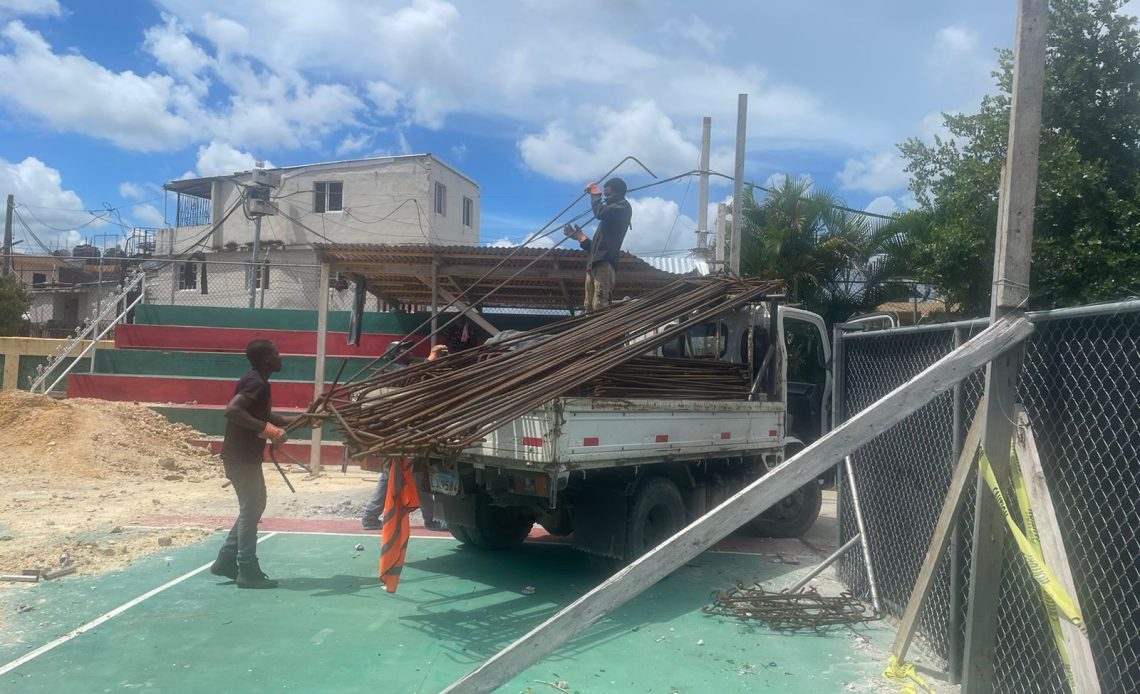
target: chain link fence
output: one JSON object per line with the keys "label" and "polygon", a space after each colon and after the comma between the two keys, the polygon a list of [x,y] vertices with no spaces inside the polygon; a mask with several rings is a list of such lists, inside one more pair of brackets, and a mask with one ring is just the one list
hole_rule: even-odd
{"label": "chain link fence", "polygon": [[[1030,314],[1036,330],[1027,342],[1018,398],[1028,414],[1060,524],[1103,692],[1140,692],[1140,326],[1140,301]],[[883,610],[898,617],[903,614],[948,488],[951,475],[984,388],[984,372],[978,371],[857,452],[853,460]],[[942,325],[840,334],[835,360],[838,419],[854,415],[986,327],[983,320]],[[1038,587],[1011,540],[1006,541],[996,628],[996,692],[1066,692],[1068,687]],[[970,488],[948,550],[942,558],[918,626],[920,643],[956,678],[962,667],[975,495]],[[850,552],[839,561],[838,572],[856,594],[869,595],[862,555]],[[840,488],[840,543],[858,532],[846,489]],[[1017,518],[1016,499],[1006,496]]]}

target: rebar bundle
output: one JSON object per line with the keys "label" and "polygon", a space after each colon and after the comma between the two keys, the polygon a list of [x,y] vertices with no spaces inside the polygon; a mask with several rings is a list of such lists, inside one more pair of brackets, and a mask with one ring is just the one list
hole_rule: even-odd
{"label": "rebar bundle", "polygon": [[707,321],[774,294],[781,286],[776,282],[715,276],[683,279],[633,301],[621,303],[595,314],[570,318],[545,327],[397,371],[379,373],[335,387],[308,410],[317,417],[334,419],[358,455],[417,455],[432,452],[444,454],[462,450],[508,422],[560,396],[578,394],[612,397],[654,397],[670,389],[675,397],[707,397],[712,394],[747,393],[747,372],[738,366],[646,357],[647,353]]}
{"label": "rebar bundle", "polygon": [[721,616],[728,616],[743,620],[755,620],[762,621],[774,630],[795,631],[809,629],[821,632],[830,626],[851,624],[876,620],[882,618],[849,593],[843,593],[838,596],[822,596],[814,589],[793,593],[786,592],[768,593],[760,586],[747,587],[738,583],[723,592],[717,591],[712,592],[713,604],[701,608],[706,613]]}

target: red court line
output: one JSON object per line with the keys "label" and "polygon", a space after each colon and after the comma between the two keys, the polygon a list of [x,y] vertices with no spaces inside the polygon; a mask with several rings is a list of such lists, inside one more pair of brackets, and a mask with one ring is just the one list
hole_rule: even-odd
{"label": "red court line", "polygon": [[[117,348],[244,353],[245,347],[252,339],[271,339],[282,354],[312,355],[316,353],[316,335],[315,331],[171,326],[161,326],[141,324],[124,324],[116,328],[115,342]],[[329,332],[326,339],[326,352],[328,356],[340,356],[374,357],[381,354],[391,341],[405,338],[402,334],[365,333],[361,336],[360,345],[347,345],[347,333]],[[430,346],[426,342],[413,352],[418,356],[426,356]]]}

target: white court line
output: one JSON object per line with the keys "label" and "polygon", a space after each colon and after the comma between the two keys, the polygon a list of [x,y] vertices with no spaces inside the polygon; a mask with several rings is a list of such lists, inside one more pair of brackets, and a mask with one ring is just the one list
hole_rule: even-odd
{"label": "white court line", "polygon": [[[4,675],[18,667],[89,631],[110,620],[134,606],[167,589],[178,584],[210,567],[213,562],[211,561],[137,597],[54,640],[0,667],[0,675]],[[258,543],[275,535],[277,532],[270,532],[258,538]]]}

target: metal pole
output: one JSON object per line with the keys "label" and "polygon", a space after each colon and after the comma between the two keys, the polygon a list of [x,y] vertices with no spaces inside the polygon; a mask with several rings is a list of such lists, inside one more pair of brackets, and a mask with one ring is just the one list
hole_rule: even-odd
{"label": "metal pole", "polygon": [[851,456],[846,456],[844,460],[846,475],[846,481],[849,486],[851,499],[859,532],[859,536],[870,590],[873,607],[877,613],[881,613],[877,584],[873,567],[867,534],[856,484]]}
{"label": "metal pole", "polygon": [[736,155],[733,190],[732,231],[732,241],[730,261],[730,268],[733,273],[739,274],[740,270],[741,245],[743,229],[742,198],[744,171],[746,124],[747,116],[747,94],[738,94],[738,111],[736,141]]}
{"label": "metal pole", "polygon": [[248,274],[249,280],[249,308],[256,308],[256,298],[258,282],[257,269],[257,264],[259,253],[261,225],[261,215],[259,214],[254,216],[254,234],[252,248],[252,255],[250,269]]}
{"label": "metal pole", "polygon": [[834,562],[861,539],[862,535],[860,534],[854,536],[816,566],[806,575],[785,591],[792,594],[797,592]]}
{"label": "metal pole", "polygon": [[697,252],[704,260],[709,260],[709,251],[707,239],[708,235],[708,193],[711,132],[711,117],[703,117],[702,130],[701,149],[700,153],[697,222]]}
{"label": "metal pole", "polygon": [[438,327],[438,266],[439,262],[438,258],[433,255],[431,271],[431,310],[432,314],[431,319],[431,333],[429,346],[433,348],[436,344]]}
{"label": "metal pole", "polygon": [[[103,258],[101,253],[99,259],[98,281],[96,293],[96,309],[95,313],[93,335],[97,335],[99,331],[99,319],[101,312],[101,306],[103,283]],[[92,344],[92,351],[89,366],[89,373],[94,373],[97,350],[97,339]]]}
{"label": "metal pole", "polygon": [[[318,294],[318,313],[313,397],[314,401],[319,400],[323,394],[325,383],[325,372],[328,310],[329,304],[329,288],[330,266],[328,262],[321,263],[317,290]],[[322,470],[321,464],[322,429],[318,426],[311,429],[311,444],[309,468],[310,476],[320,476]]]}
{"label": "metal pole", "polygon": [[7,194],[3,242],[4,262],[4,274],[11,274],[13,269],[12,257],[13,239],[14,194]]}
{"label": "metal pole", "polygon": [[726,229],[726,205],[720,202],[717,207],[716,225],[714,235],[716,271],[722,271],[725,269]]}
{"label": "metal pole", "polygon": [[[961,542],[960,521],[955,523],[951,531],[949,546],[949,631],[948,635],[949,649],[947,660],[948,679],[951,684],[959,684],[961,680],[962,637],[961,630]],[[963,388],[961,380],[953,388],[952,437],[952,450],[951,465],[959,460],[965,434],[963,418]],[[964,343],[964,331],[959,326],[953,330],[953,343],[955,350]]]}

